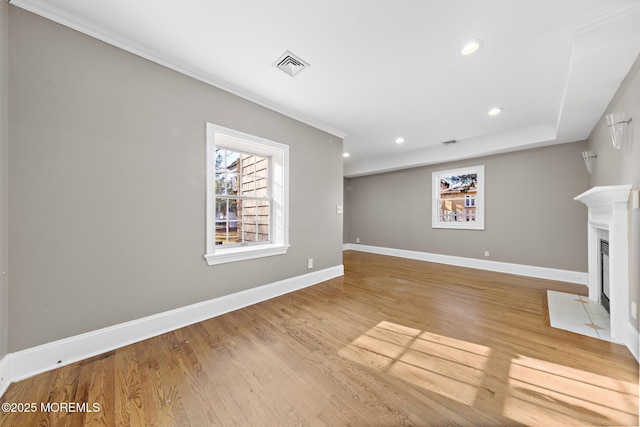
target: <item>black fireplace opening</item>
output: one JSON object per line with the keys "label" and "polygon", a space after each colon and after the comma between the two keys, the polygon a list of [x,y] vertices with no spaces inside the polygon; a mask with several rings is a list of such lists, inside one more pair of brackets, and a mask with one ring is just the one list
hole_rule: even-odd
{"label": "black fireplace opening", "polygon": [[600,238],[600,275],[599,279],[600,289],[600,299],[601,303],[605,308],[608,313],[610,313],[610,301],[609,294],[610,296],[609,277],[609,241]]}

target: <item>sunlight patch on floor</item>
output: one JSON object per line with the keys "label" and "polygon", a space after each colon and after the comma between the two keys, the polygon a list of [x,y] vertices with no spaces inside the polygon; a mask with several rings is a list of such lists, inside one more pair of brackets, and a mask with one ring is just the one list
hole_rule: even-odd
{"label": "sunlight patch on floor", "polygon": [[522,355],[496,351],[485,346],[396,324],[392,322],[383,321],[358,337],[339,351],[340,355],[359,364],[391,374],[413,385],[483,411],[495,413],[525,424],[551,425],[561,419],[568,425],[584,424],[631,425],[638,422],[637,413],[638,391],[633,384],[593,373]]}
{"label": "sunlight patch on floor", "polygon": [[522,423],[529,423],[533,417],[542,424],[548,425],[561,419],[569,425],[574,425],[580,418],[586,422],[600,422],[606,425],[634,425],[637,421],[637,412],[638,392],[633,384],[604,376],[554,363],[524,356],[520,356],[512,361],[509,374],[509,391],[505,406],[504,415]]}
{"label": "sunlight patch on floor", "polygon": [[389,373],[415,385],[435,392],[465,404],[472,404],[478,387],[481,382],[483,372],[490,349],[486,347],[384,321],[357,338],[338,353],[342,356],[363,365]]}

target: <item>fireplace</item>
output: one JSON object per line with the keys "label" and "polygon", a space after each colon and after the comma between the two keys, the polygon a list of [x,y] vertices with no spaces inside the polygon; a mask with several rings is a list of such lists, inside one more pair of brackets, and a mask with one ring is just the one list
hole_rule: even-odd
{"label": "fireplace", "polygon": [[[630,185],[594,187],[574,198],[588,206],[588,279],[589,299],[604,304],[608,303],[611,325],[611,337],[614,342],[623,343],[630,343],[631,326],[629,322],[630,310],[628,306],[629,294],[629,251],[628,247],[629,235],[629,214],[628,203],[631,187]],[[606,245],[602,245],[601,241],[605,241]],[[607,250],[605,255],[602,250]]]}
{"label": "fireplace", "polygon": [[609,244],[608,240],[600,239],[599,244],[600,249],[599,254],[599,276],[600,302],[610,314],[610,295],[609,272]]}

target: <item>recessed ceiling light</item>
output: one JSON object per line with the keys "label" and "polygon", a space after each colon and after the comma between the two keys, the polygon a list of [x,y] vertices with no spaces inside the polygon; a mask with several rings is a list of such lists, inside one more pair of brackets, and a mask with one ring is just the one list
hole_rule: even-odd
{"label": "recessed ceiling light", "polygon": [[347,158],[351,155],[347,152],[344,152],[343,155],[344,158]]}
{"label": "recessed ceiling light", "polygon": [[488,115],[493,116],[500,114],[503,111],[501,110],[503,109],[495,107],[497,108],[493,108],[488,111]]}
{"label": "recessed ceiling light", "polygon": [[469,42],[464,46],[460,52],[463,55],[469,55],[475,52],[479,49],[480,45],[480,41],[479,40],[475,40]]}
{"label": "recessed ceiling light", "polygon": [[400,137],[399,137],[395,140],[396,144],[401,144],[405,142],[404,138]]}

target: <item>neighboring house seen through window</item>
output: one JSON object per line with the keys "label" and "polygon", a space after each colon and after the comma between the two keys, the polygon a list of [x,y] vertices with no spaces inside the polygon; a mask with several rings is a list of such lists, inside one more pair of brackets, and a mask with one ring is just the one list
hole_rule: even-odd
{"label": "neighboring house seen through window", "polygon": [[269,186],[269,158],[251,153],[245,153],[222,147],[215,147],[215,194],[216,200],[215,215],[216,219],[215,230],[215,245],[238,245],[270,241],[270,216],[271,194]]}
{"label": "neighboring house seen through window", "polygon": [[288,245],[288,146],[261,138],[211,124],[207,124],[207,229],[205,258],[210,266],[217,264],[286,253]]}

